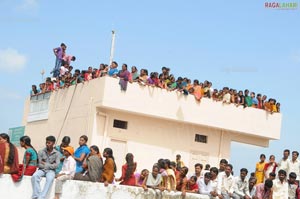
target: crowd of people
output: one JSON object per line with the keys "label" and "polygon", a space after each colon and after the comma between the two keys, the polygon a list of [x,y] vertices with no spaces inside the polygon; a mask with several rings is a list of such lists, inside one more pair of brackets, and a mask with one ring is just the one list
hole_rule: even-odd
{"label": "crowd of people", "polygon": [[204,97],[227,104],[233,103],[237,106],[258,108],[259,109],[263,109],[269,112],[280,112],[280,103],[273,98],[267,99],[267,96],[259,93],[251,92],[247,89],[237,91],[236,89],[225,87],[221,89],[213,89],[212,82],[205,80],[203,83],[196,79],[192,82],[188,77],[178,77],[176,80],[175,76],[170,73],[170,68],[162,67],[160,75],[158,72],[152,72],[149,74],[147,69],[142,69],[138,70],[136,66],[131,66],[131,73],[128,69],[127,64],[123,64],[120,71],[118,68],[118,63],[114,61],[109,65],[101,63],[98,69],[90,66],[87,70],[82,70],[76,69],[73,73],[73,66],[71,66],[71,61],[75,61],[77,57],[65,54],[67,46],[62,42],[61,46],[53,49],[56,59],[55,66],[52,72],[54,77],[47,77],[45,83],[39,84],[39,88],[35,85],[33,85],[29,95],[37,95],[41,93],[49,92],[87,81],[97,78],[100,78],[106,76],[117,78],[119,78],[119,83],[122,91],[126,91],[128,83],[139,83],[140,85],[157,87],[171,91],[175,91],[180,92],[184,95],[193,95],[198,102]]}
{"label": "crowd of people", "polygon": [[[31,144],[31,139],[27,136],[21,136],[20,141],[21,147],[25,148],[23,163],[19,165],[18,159],[18,150],[10,141],[10,137],[3,132],[0,136],[0,173],[11,174],[15,182],[21,181],[24,175],[31,176],[33,194],[31,198],[45,198],[55,178],[55,199],[59,198],[62,192],[63,183],[67,180],[77,180],[95,182],[102,182],[105,186],[118,183],[122,185],[142,187],[146,192],[149,188],[156,190],[156,194],[160,194],[164,191],[180,191],[184,197],[187,193],[202,194],[207,195],[211,198],[227,199],[231,198],[236,199],[300,199],[299,181],[300,175],[300,162],[298,159],[299,152],[295,151],[292,152],[292,158],[289,160],[290,152],[288,149],[284,150],[283,157],[277,164],[275,161],[275,156],[271,155],[268,163],[265,162],[265,155],[261,153],[260,162],[257,163],[255,172],[250,173],[250,178],[248,178],[248,170],[241,167],[239,175],[233,176],[233,166],[225,159],[221,159],[217,167],[212,167],[207,163],[204,168],[201,163],[195,164],[191,175],[187,175],[192,168],[188,168],[181,159],[180,153],[176,156],[176,160],[172,161],[168,159],[160,159],[153,164],[151,172],[144,168],[141,172],[136,172],[137,164],[132,153],[128,153],[125,158],[126,162],[121,168],[122,172],[121,176],[115,177],[115,173],[120,165],[116,165],[112,148],[104,148],[102,156],[97,145],[87,146],[88,136],[82,135],[79,139],[79,146],[75,151],[71,144],[71,139],[67,136],[63,137],[60,145],[55,146],[56,140],[55,136],[50,136],[46,137],[46,147],[37,152]],[[46,177],[46,183],[41,191],[40,182],[42,177]]]}

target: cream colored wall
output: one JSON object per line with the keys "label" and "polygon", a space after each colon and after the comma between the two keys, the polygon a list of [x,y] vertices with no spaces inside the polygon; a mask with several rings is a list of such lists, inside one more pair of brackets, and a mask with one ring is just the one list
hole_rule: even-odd
{"label": "cream colored wall", "polygon": [[[69,87],[68,89],[61,89],[52,93],[49,103],[49,111],[47,120],[27,122],[30,100],[25,102],[23,123],[26,127],[24,132],[31,137],[33,145],[38,149],[45,147],[45,136],[52,135],[57,136],[59,144],[63,136],[67,135],[71,137],[73,146],[77,148],[79,137],[84,134],[89,137],[88,145],[95,144],[103,148],[110,145],[111,139],[127,141],[127,151],[136,153],[136,157],[140,163],[140,168],[148,167],[160,157],[174,159],[177,153],[182,154],[184,162],[192,164],[200,158],[204,164],[206,160],[211,164],[216,164],[220,158],[230,158],[230,142],[234,141],[262,146],[268,146],[269,139],[276,139],[280,138],[281,114],[267,114],[265,111],[251,108],[238,108],[232,105],[227,105],[207,99],[202,99],[201,103],[196,102],[193,96],[184,96],[176,92],[170,92],[161,89],[129,83],[127,92],[121,92],[118,83],[117,79],[106,77]],[[125,120],[129,122],[127,131],[112,127],[113,119]],[[203,134],[208,136],[208,144],[194,143],[195,133]]]}
{"label": "cream colored wall", "polygon": [[170,92],[164,89],[146,86],[141,86],[138,84],[129,84],[128,88],[126,92],[119,92],[118,80],[107,77],[100,81],[105,82],[104,96],[98,101],[94,101],[99,104],[99,106],[147,115],[149,116],[184,122],[218,128],[241,133],[246,135],[250,135],[262,137],[270,139],[280,139],[281,121],[281,113],[270,114],[263,110],[251,108],[236,107],[232,104],[223,104],[220,102],[215,102],[210,99],[203,98],[200,103],[195,101],[194,96],[191,95],[185,96],[178,92]]}

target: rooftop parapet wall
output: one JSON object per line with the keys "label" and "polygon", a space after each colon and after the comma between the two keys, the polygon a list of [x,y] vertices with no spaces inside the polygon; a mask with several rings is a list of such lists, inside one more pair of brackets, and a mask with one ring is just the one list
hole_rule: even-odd
{"label": "rooftop parapet wall", "polygon": [[106,77],[99,80],[101,82],[100,85],[104,85],[104,91],[105,95],[98,101],[99,105],[109,108],[122,110],[171,120],[175,120],[181,122],[185,122],[217,128],[240,133],[272,139],[280,139],[281,121],[281,113],[276,113],[270,114],[264,110],[253,108],[249,108],[237,107],[233,104],[224,104],[221,102],[216,102],[207,98],[203,98],[200,103],[196,101],[193,95],[184,96],[183,94],[175,91],[168,91],[164,89],[154,87],[138,85],[137,83],[129,84],[126,92],[121,92],[118,84],[118,80],[112,78]]}
{"label": "rooftop parapet wall", "polygon": [[[276,113],[270,114],[264,110],[252,108],[237,107],[232,104],[224,104],[221,102],[216,102],[207,98],[203,98],[200,103],[196,101],[193,95],[184,96],[182,93],[175,91],[168,91],[164,89],[148,86],[143,86],[136,83],[129,84],[126,92],[120,90],[118,79],[107,77],[103,77],[87,82],[53,92],[49,101],[49,120],[53,120],[59,127],[70,105],[70,110],[68,118],[74,118],[83,117],[88,118],[92,109],[96,107],[116,110],[158,118],[180,122],[195,124],[224,130],[235,133],[244,134],[250,136],[261,137],[265,139],[279,139],[281,127],[281,113]],[[25,107],[25,117],[28,112]],[[55,132],[60,129],[52,129]]]}

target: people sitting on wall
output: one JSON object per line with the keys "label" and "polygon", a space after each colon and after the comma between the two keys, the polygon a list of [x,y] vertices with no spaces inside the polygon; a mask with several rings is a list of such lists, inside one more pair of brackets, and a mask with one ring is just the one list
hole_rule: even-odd
{"label": "people sitting on wall", "polygon": [[17,174],[19,170],[19,162],[18,151],[16,147],[10,142],[10,138],[8,134],[4,133],[1,133],[0,136],[0,174]]}
{"label": "people sitting on wall", "polygon": [[101,177],[100,182],[102,182],[106,185],[104,186],[108,186],[108,184],[112,184],[114,180],[114,174],[117,170],[117,166],[116,166],[113,154],[113,150],[110,148],[105,148],[103,152],[103,157],[105,158],[105,162],[103,166],[103,171]]}
{"label": "people sitting on wall", "polygon": [[157,165],[153,165],[152,170],[153,171],[146,176],[144,181],[142,185],[143,188],[146,192],[149,188],[154,189],[159,189],[161,191],[165,190],[165,187],[162,186],[162,177],[160,173],[159,172],[159,167]]}
{"label": "people sitting on wall", "polygon": [[[247,178],[248,172],[246,168],[241,169],[239,177],[233,177],[232,170],[232,165],[225,159],[221,159],[219,163],[219,170],[215,167],[210,168],[210,171],[205,172],[204,177],[199,176],[201,168],[200,163],[195,163],[195,174],[188,180],[186,176],[188,168],[180,164],[181,169],[179,173],[175,174],[176,168],[176,163],[172,162],[168,159],[159,159],[158,163],[155,163],[152,169],[152,173],[148,174],[148,170],[143,170],[140,175],[133,175],[137,165],[133,160],[133,154],[130,153],[126,155],[126,163],[122,167],[122,175],[120,179],[116,179],[116,181],[121,181],[120,185],[141,186],[146,191],[151,188],[156,190],[156,194],[162,191],[181,191],[184,196],[186,192],[197,193],[222,198],[228,197],[239,198],[259,198],[263,195],[273,195],[279,198],[284,198],[281,194],[281,185],[285,186],[289,185],[289,193],[285,188],[285,194],[288,192],[290,198],[297,198],[300,192],[298,186],[297,177],[300,173],[296,164],[293,171],[292,160],[288,163],[290,172],[286,172],[280,169],[277,179],[274,168],[277,164],[272,154],[270,157],[270,162],[264,165],[265,174],[270,171],[269,177],[265,179],[265,184],[260,183],[255,186],[256,182],[256,177],[251,177],[248,183]],[[33,188],[33,198],[42,198],[46,196],[55,176],[55,170],[61,161],[61,157],[58,151],[54,147],[55,137],[49,135],[46,139],[46,147],[39,152],[38,170],[36,171],[37,156],[34,148],[32,147],[30,138],[27,136],[20,137],[20,145],[26,149],[24,156],[24,169],[17,173],[18,169],[17,166],[10,166],[9,161],[18,159],[15,148],[10,142],[8,134],[0,134],[0,173],[15,173],[19,178],[23,175],[33,175],[31,179]],[[103,154],[106,159],[104,166],[98,147],[94,145],[89,148],[90,154],[83,158],[82,168],[82,172],[75,174],[73,179],[76,161],[71,157],[74,152],[72,147],[66,146],[70,143],[70,139],[66,135],[62,140],[63,144],[59,146],[59,150],[63,149],[64,157],[63,167],[56,179],[56,187],[55,191],[58,198],[61,191],[62,185],[65,180],[79,180],[97,182],[102,181],[106,186],[114,182],[114,174],[116,171],[116,165],[114,159],[112,148],[105,148]],[[40,183],[41,177],[46,177],[46,183],[44,189],[40,192]],[[294,151],[293,163],[298,163],[298,152]],[[273,185],[275,192],[272,193],[270,181]],[[87,138],[80,141],[81,145],[87,141]],[[263,161],[266,156],[262,154],[261,158]],[[286,177],[289,173],[289,180],[286,182]],[[182,160],[179,156],[176,160]],[[255,170],[264,170],[259,168]],[[84,136],[79,137],[84,139]],[[200,179],[197,178],[197,174]]]}
{"label": "people sitting on wall", "polygon": [[80,172],[75,174],[74,180],[87,181],[96,182],[100,182],[100,180],[103,170],[103,161],[98,147],[94,145],[93,144],[90,148],[90,153],[86,159],[86,160],[82,167],[83,167],[83,171]]}
{"label": "people sitting on wall", "polygon": [[199,190],[197,182],[197,177],[195,176],[191,176],[189,180],[187,182],[186,188],[186,192],[191,193],[198,193]]}
{"label": "people sitting on wall", "polygon": [[64,148],[68,147],[71,141],[71,138],[68,136],[64,136],[62,139],[61,144],[56,146],[55,149],[59,152],[60,156],[60,162],[56,170],[56,174],[57,174],[61,171],[63,164],[63,163],[65,159],[64,152],[63,148]]}
{"label": "people sitting on wall", "polygon": [[19,172],[16,174],[12,174],[12,177],[15,182],[20,181],[22,180],[23,176],[24,175],[28,176],[32,176],[35,172],[37,170],[38,156],[38,155],[35,149],[31,144],[31,140],[29,136],[22,136],[20,139],[20,146],[26,149],[23,157],[23,164],[20,164],[19,167]]}
{"label": "people sitting on wall", "polygon": [[145,179],[149,174],[149,171],[147,169],[143,169],[140,173],[138,172],[135,173],[136,185],[136,186],[140,186],[140,188],[143,184]]}
{"label": "people sitting on wall", "polygon": [[55,192],[55,199],[59,199],[62,192],[62,185],[66,180],[70,180],[74,178],[75,173],[76,169],[76,162],[73,157],[74,151],[73,147],[69,146],[67,146],[62,148],[63,150],[63,155],[65,158],[64,157],[62,168],[60,172],[56,175]]}
{"label": "people sitting on wall", "polygon": [[134,158],[132,153],[128,153],[125,158],[126,162],[127,163],[122,166],[122,174],[120,178],[116,178],[115,180],[116,182],[120,181],[120,184],[125,185],[131,186],[135,186],[136,185],[136,181],[134,173],[136,169],[138,163],[134,162]]}
{"label": "people sitting on wall", "polygon": [[[31,179],[33,192],[32,197],[34,199],[42,198],[46,198],[48,192],[51,187],[55,177],[55,171],[60,161],[60,157],[59,152],[55,150],[54,145],[56,140],[54,136],[49,136],[47,137],[46,138],[46,148],[43,149],[39,151],[38,156],[38,169],[33,175]],[[42,177],[46,177],[46,181],[43,190],[41,190],[40,186],[40,182]]]}
{"label": "people sitting on wall", "polygon": [[87,145],[88,137],[86,135],[82,135],[79,139],[79,146],[76,150],[74,154],[74,158],[76,162],[76,173],[81,173],[83,171],[83,167],[82,166],[85,159],[89,154],[90,152],[90,150]]}

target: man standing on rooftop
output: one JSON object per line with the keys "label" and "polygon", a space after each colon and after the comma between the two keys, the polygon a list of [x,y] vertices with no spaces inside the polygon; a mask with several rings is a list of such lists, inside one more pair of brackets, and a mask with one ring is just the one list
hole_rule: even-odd
{"label": "man standing on rooftop", "polygon": [[53,73],[53,77],[58,77],[59,75],[60,68],[62,64],[63,57],[65,56],[65,52],[67,47],[64,43],[61,43],[60,47],[54,48],[53,51],[56,57],[55,67],[54,68],[52,72],[50,73]]}

